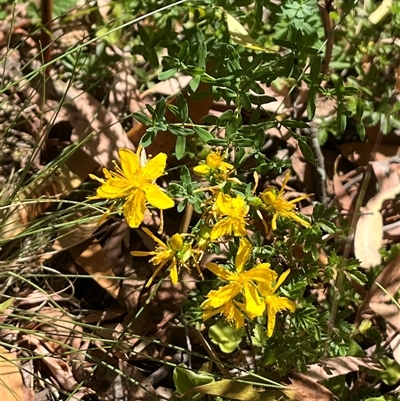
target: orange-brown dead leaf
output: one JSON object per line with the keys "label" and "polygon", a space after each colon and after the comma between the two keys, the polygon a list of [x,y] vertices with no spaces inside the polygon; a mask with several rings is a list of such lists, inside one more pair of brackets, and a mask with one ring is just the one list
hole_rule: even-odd
{"label": "orange-brown dead leaf", "polygon": [[103,251],[103,249],[99,242],[95,239],[94,239],[72,247],[69,251],[74,259],[87,273],[91,275],[96,282],[110,294],[113,298],[117,299],[120,289],[120,284],[119,280],[113,278],[115,275],[111,265]]}
{"label": "orange-brown dead leaf", "polygon": [[0,401],[24,401],[26,392],[24,388],[21,374],[19,368],[19,363],[15,352],[11,352],[0,345]]}
{"label": "orange-brown dead leaf", "polygon": [[353,163],[359,166],[366,166],[371,160],[380,161],[385,161],[389,160],[400,153],[400,147],[395,145],[382,144],[378,147],[374,144],[363,142],[351,142],[340,145],[341,155]]}

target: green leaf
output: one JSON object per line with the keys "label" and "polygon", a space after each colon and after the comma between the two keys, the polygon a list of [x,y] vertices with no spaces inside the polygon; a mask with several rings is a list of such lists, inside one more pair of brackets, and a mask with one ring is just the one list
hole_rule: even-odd
{"label": "green leaf", "polygon": [[184,165],[181,166],[181,171],[180,178],[182,183],[185,187],[189,185],[191,185],[192,181],[191,180],[191,175],[189,169]]}
{"label": "green leaf", "polygon": [[177,73],[178,69],[174,67],[174,68],[169,69],[159,74],[158,78],[162,81],[162,80],[166,80],[172,77]]}
{"label": "green leaf", "polygon": [[307,111],[308,119],[311,120],[314,118],[316,109],[316,92],[314,88],[315,87],[311,87],[309,91],[308,97],[307,100]]}
{"label": "green leaf", "polygon": [[343,112],[341,108],[339,107],[337,110],[337,121],[338,131],[339,133],[343,133],[345,129],[347,124],[347,120],[346,116]]}
{"label": "green leaf", "polygon": [[186,148],[186,137],[182,136],[178,136],[177,139],[175,149],[176,156],[179,161],[183,156],[184,156]]}
{"label": "green leaf", "polygon": [[215,381],[213,377],[206,373],[199,372],[197,373],[187,368],[185,364],[181,364],[175,368],[173,374],[173,379],[176,389],[180,395],[185,393],[195,387],[206,384],[211,383]]}
{"label": "green leaf", "polygon": [[206,143],[210,140],[214,139],[214,136],[207,130],[203,128],[196,125],[194,125],[193,128],[194,132],[198,135],[200,139],[204,141]]}
{"label": "green leaf", "polygon": [[165,115],[166,109],[166,103],[164,98],[162,97],[156,104],[155,112],[155,116],[157,121],[162,121]]}
{"label": "green leaf", "polygon": [[357,121],[356,125],[356,129],[359,136],[362,141],[364,141],[366,137],[366,132],[364,123],[361,121]]}
{"label": "green leaf", "polygon": [[218,345],[222,352],[226,353],[230,353],[234,351],[240,343],[245,333],[244,329],[240,329],[238,330],[233,326],[224,320],[220,319],[217,323],[210,327],[208,333],[211,339],[214,344]]}
{"label": "green leaf", "polygon": [[321,60],[321,55],[320,57],[319,55],[315,57],[311,65],[310,72],[310,78],[313,84],[314,82],[314,84],[318,83],[319,79],[319,73],[320,75],[322,61]]}
{"label": "green leaf", "polygon": [[372,371],[373,375],[380,377],[385,384],[390,386],[394,385],[400,381],[400,365],[394,360],[387,357],[381,357],[379,360],[385,369],[382,371]]}
{"label": "green leaf", "polygon": [[10,298],[8,299],[2,303],[0,305],[0,313],[1,313],[7,309],[9,307],[10,307],[13,302],[13,298]]}
{"label": "green leaf", "polygon": [[197,90],[197,89],[199,85],[201,80],[201,76],[199,75],[197,76],[196,76],[189,82],[189,86],[193,93],[194,92]]}
{"label": "green leaf", "polygon": [[312,151],[305,139],[301,138],[298,141],[299,147],[302,153],[306,160],[315,166],[316,166],[316,161]]}
{"label": "green leaf", "polygon": [[200,68],[205,69],[206,65],[207,51],[207,47],[205,43],[203,42],[201,42],[198,47],[197,58],[198,56],[198,64]]}
{"label": "green leaf", "polygon": [[245,93],[241,93],[240,96],[240,102],[242,106],[246,111],[250,112],[252,109],[251,100],[250,102],[249,96]]}
{"label": "green leaf", "polygon": [[184,137],[192,135],[194,132],[192,129],[183,127],[182,125],[173,124],[169,124],[168,127],[168,128],[173,134],[178,136],[179,137],[183,136]]}
{"label": "green leaf", "polygon": [[148,126],[152,124],[152,120],[146,115],[142,112],[137,112],[133,113],[134,118],[139,122],[147,126]]}
{"label": "green leaf", "polygon": [[188,118],[188,112],[189,114],[188,106],[187,102],[184,96],[180,93],[178,93],[176,100],[176,104],[178,108],[179,116],[182,121],[183,122],[187,122]]}

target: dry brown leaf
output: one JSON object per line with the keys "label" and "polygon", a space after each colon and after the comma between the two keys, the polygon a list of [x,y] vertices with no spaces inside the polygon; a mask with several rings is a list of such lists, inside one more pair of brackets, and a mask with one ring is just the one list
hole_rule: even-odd
{"label": "dry brown leaf", "polygon": [[[355,321],[358,325],[361,322],[363,314],[369,309],[369,303],[384,303],[389,301],[391,299],[381,290],[380,286],[384,288],[389,295],[393,297],[400,287],[400,255],[399,255],[389,263],[382,271],[378,276],[365,297],[362,302],[358,309],[357,314]],[[380,283],[379,287],[376,283]]]}
{"label": "dry brown leaf", "polygon": [[309,378],[303,374],[296,373],[290,379],[292,383],[293,390],[292,397],[293,401],[301,401],[305,400],[310,401],[333,401],[335,398],[334,394],[325,387]]}
{"label": "dry brown leaf", "polygon": [[[124,393],[124,401],[153,401],[158,398],[152,385],[141,372],[138,368],[134,366],[123,360],[119,359],[119,370],[125,374],[121,376],[121,382]],[[135,384],[139,382],[139,385]]]}
{"label": "dry brown leaf", "polygon": [[[66,250],[78,245],[87,240],[93,235],[93,233],[99,226],[97,222],[88,223],[80,224],[73,228],[69,228],[58,233],[59,237],[55,240],[52,248],[57,251]],[[81,216],[76,215],[76,219]]]}
{"label": "dry brown leaf", "polygon": [[22,377],[19,370],[19,363],[15,352],[11,352],[4,348],[5,347],[0,346],[0,401],[24,401],[25,393]]}
{"label": "dry brown leaf", "polygon": [[371,160],[380,161],[385,161],[389,160],[398,154],[400,154],[400,147],[394,145],[382,144],[378,147],[374,144],[367,143],[363,142],[350,142],[339,146],[341,153],[345,158],[359,166],[366,166]]}
{"label": "dry brown leaf", "polygon": [[309,378],[315,381],[320,381],[349,373],[350,372],[359,371],[361,367],[374,370],[383,370],[382,366],[371,358],[362,358],[350,356],[344,357],[335,357],[323,360],[319,363],[314,364],[309,366],[305,375]]}
{"label": "dry brown leaf", "polygon": [[396,330],[400,331],[400,312],[399,307],[392,303],[388,304],[383,302],[370,302],[369,307],[377,314],[383,317],[387,323],[391,324]]}
{"label": "dry brown leaf", "polygon": [[360,260],[362,267],[369,268],[381,264],[381,256],[378,250],[382,247],[383,231],[383,219],[380,211],[384,201],[392,199],[400,193],[400,185],[397,186],[380,192],[368,201],[365,207],[361,209],[362,213],[357,223],[354,242],[354,249],[356,258]]}
{"label": "dry brown leaf", "polygon": [[116,276],[115,275],[111,265],[105,255],[102,247],[96,239],[94,239],[72,247],[69,251],[75,260],[86,272],[92,276],[95,281],[113,297],[117,300],[120,289],[120,285],[119,280],[111,278]]}

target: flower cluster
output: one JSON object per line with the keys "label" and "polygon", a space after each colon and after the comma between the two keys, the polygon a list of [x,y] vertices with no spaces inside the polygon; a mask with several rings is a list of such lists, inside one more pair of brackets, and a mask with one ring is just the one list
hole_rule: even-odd
{"label": "flower cluster", "polygon": [[[251,228],[250,212],[253,211],[252,216],[259,216],[267,230],[276,230],[281,219],[290,219],[305,227],[309,227],[310,223],[295,210],[295,204],[307,197],[303,196],[292,200],[285,199],[284,190],[290,176],[288,172],[280,190],[268,188],[255,197],[256,185],[250,197],[240,180],[232,176],[235,172],[234,166],[226,161],[221,152],[211,152],[204,162],[193,168],[194,173],[206,179],[211,185],[196,190],[209,193],[208,199],[204,205],[204,214],[190,234],[174,234],[164,243],[148,229],[143,227],[144,232],[155,241],[155,249],[150,251],[133,251],[132,255],[138,257],[152,256],[149,261],[155,268],[146,286],[150,286],[162,269],[167,266],[172,283],[176,284],[182,267],[190,270],[195,265],[201,278],[200,260],[211,242],[227,242],[232,237],[239,237],[239,246],[236,256],[234,266],[230,269],[212,262],[208,263],[204,266],[224,283],[218,289],[210,291],[201,305],[204,321],[215,315],[221,315],[237,328],[244,327],[246,319],[251,321],[266,314],[268,323],[267,336],[273,335],[277,313],[284,310],[294,311],[296,306],[293,301],[276,293],[289,274],[289,269],[279,276],[268,263],[251,264],[252,245],[249,233]],[[120,201],[122,211],[129,226],[136,228],[141,224],[148,205],[161,210],[174,207],[174,201],[155,183],[165,172],[167,157],[163,152],[148,160],[143,149],[139,148],[136,153],[126,149],[120,149],[121,168],[115,163],[115,173],[103,168],[104,178],[91,177],[101,183],[92,199],[103,198]]]}
{"label": "flower cluster", "polygon": [[262,263],[245,270],[245,266],[251,254],[252,248],[250,242],[245,238],[241,239],[235,262],[235,269],[233,272],[222,267],[214,263],[208,263],[206,267],[217,276],[228,284],[222,286],[217,290],[213,290],[208,293],[207,298],[200,307],[204,310],[203,316],[205,320],[216,314],[222,314],[226,320],[234,324],[238,329],[244,326],[244,315],[246,315],[251,319],[262,316],[267,309],[268,327],[267,332],[268,336],[272,335],[275,325],[276,315],[278,312],[286,309],[291,311],[295,311],[295,303],[287,298],[277,296],[275,292],[287,277],[289,270],[283,273],[279,278],[276,272],[270,269],[270,263]]}

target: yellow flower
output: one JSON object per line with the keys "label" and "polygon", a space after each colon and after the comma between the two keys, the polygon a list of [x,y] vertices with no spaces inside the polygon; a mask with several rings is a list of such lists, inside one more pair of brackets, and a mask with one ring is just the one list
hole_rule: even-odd
{"label": "yellow flower", "polygon": [[148,203],[154,207],[160,209],[166,209],[174,207],[174,201],[165,194],[155,182],[156,179],[163,175],[165,170],[167,157],[165,153],[160,153],[153,158],[147,161],[143,150],[139,147],[136,154],[128,149],[120,149],[119,154],[121,162],[120,168],[114,160],[115,172],[110,171],[105,168],[103,169],[104,179],[91,174],[90,177],[100,182],[101,186],[96,190],[96,195],[88,199],[98,199],[102,198],[113,199],[126,199],[122,209],[129,226],[134,228],[138,227],[143,220],[145,211]]}
{"label": "yellow flower", "polygon": [[244,199],[240,196],[233,198],[229,195],[220,192],[217,196],[215,207],[217,213],[222,219],[217,222],[212,229],[210,237],[212,241],[227,235],[242,236],[242,237],[246,235],[245,223],[246,224],[245,218],[248,212],[249,208]]}
{"label": "yellow flower", "polygon": [[144,256],[154,255],[155,256],[149,260],[153,265],[157,267],[152,276],[147,283],[145,287],[149,287],[156,276],[163,267],[170,261],[170,275],[172,283],[175,284],[178,282],[178,276],[180,267],[184,265],[192,255],[190,245],[184,243],[182,235],[178,234],[179,233],[174,234],[166,244],[158,238],[147,228],[143,227],[143,231],[153,239],[158,244],[154,251],[135,251],[131,252],[132,255],[141,257]]}
{"label": "yellow flower", "polygon": [[[237,255],[235,261],[235,266],[236,270],[233,272],[223,268],[214,263],[208,263],[206,267],[220,278],[228,282],[225,286],[220,287],[219,289],[210,291],[207,296],[208,299],[202,303],[201,307],[204,311],[202,316],[205,320],[216,314],[222,314],[228,322],[234,323],[237,329],[244,326],[244,312],[252,319],[263,314],[265,310],[265,303],[258,291],[256,286],[260,283],[264,283],[266,287],[276,280],[277,274],[271,270],[269,263],[263,263],[256,266],[249,270],[244,271],[244,267],[251,253],[251,243],[245,238],[241,239]],[[243,296],[244,303],[237,302],[234,298],[240,294]]]}
{"label": "yellow flower", "polygon": [[226,177],[229,172],[234,169],[232,165],[223,161],[224,159],[220,152],[214,153],[209,153],[206,158],[206,162],[198,165],[192,169],[196,174],[201,176],[214,175],[219,176],[221,175]]}
{"label": "yellow flower", "polygon": [[296,304],[288,298],[284,297],[280,297],[275,294],[276,291],[285,280],[290,272],[290,270],[285,271],[287,272],[282,273],[274,287],[273,285],[262,283],[258,286],[259,291],[264,297],[264,301],[266,305],[267,309],[268,326],[267,330],[267,334],[270,338],[272,335],[274,330],[276,319],[276,314],[283,310],[289,310],[292,312],[294,312],[296,308]]}
{"label": "yellow flower", "polygon": [[307,198],[309,196],[302,196],[289,201],[282,197],[284,189],[288,181],[290,176],[290,172],[288,172],[285,177],[283,184],[279,192],[274,188],[270,188],[265,190],[260,196],[263,202],[264,203],[260,206],[269,213],[273,215],[271,225],[274,231],[277,227],[276,223],[278,216],[286,217],[292,219],[302,225],[306,227],[310,227],[311,225],[308,221],[301,217],[295,210],[295,203]]}

